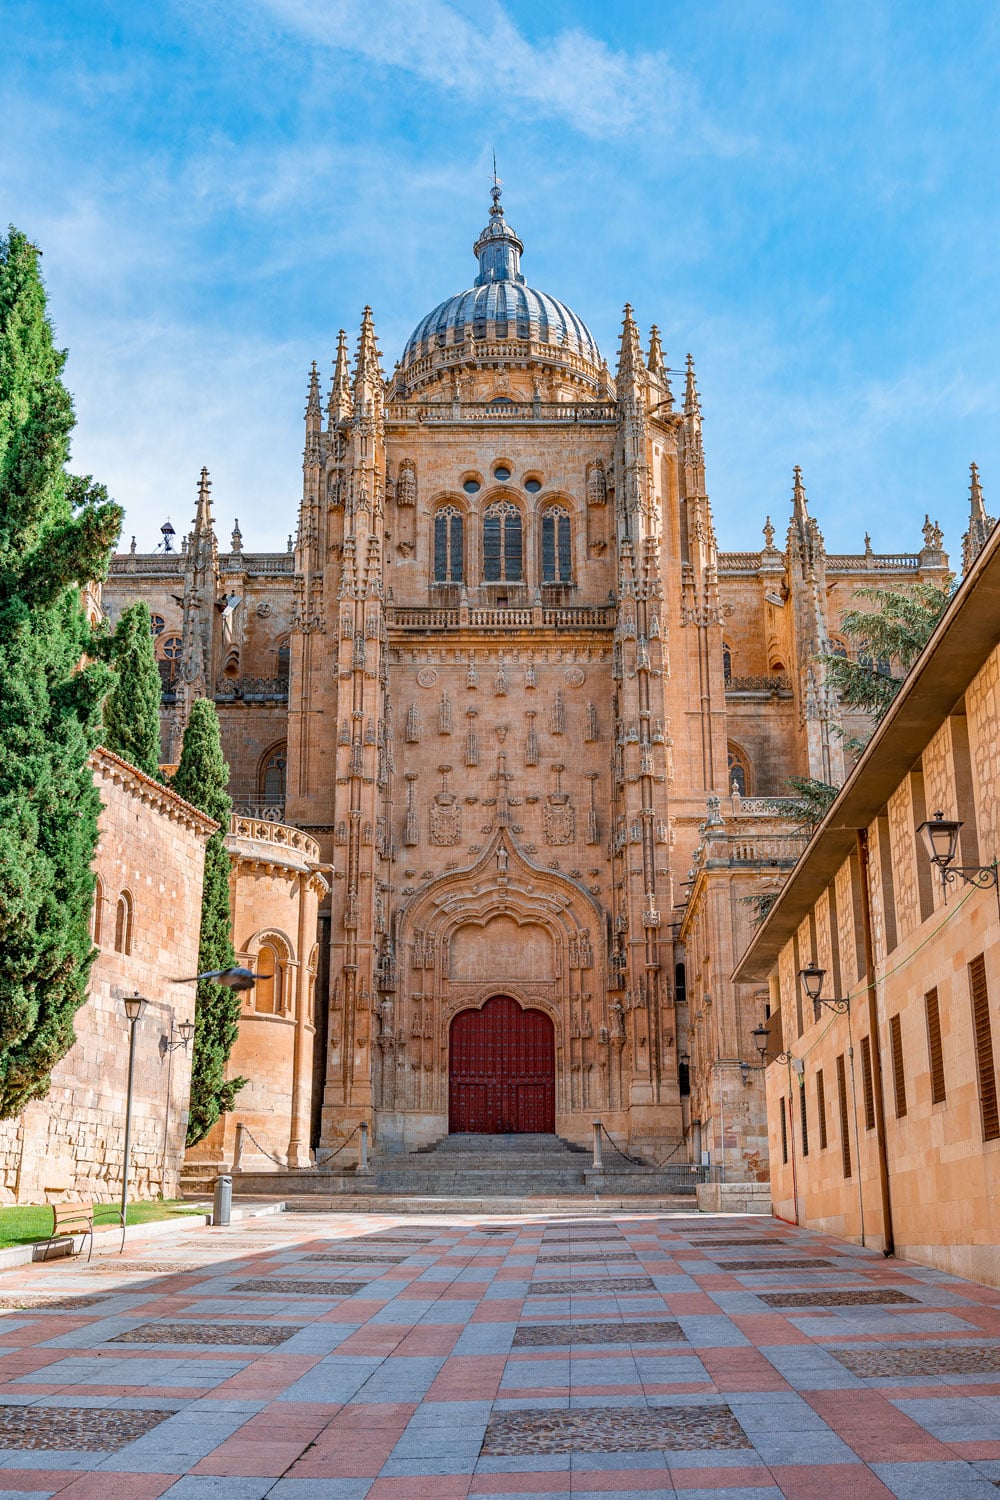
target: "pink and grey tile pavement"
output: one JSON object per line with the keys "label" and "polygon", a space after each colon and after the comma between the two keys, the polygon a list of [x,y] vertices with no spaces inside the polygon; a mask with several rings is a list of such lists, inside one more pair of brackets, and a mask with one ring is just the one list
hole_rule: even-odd
{"label": "pink and grey tile pavement", "polygon": [[149,1253],[50,1263],[0,1275],[0,1500],[448,1500],[586,1496],[603,1500],[676,1495],[688,1500],[881,1500],[971,1500],[1000,1494],[1000,1292],[766,1219],[675,1214],[407,1217],[300,1213],[218,1230],[193,1230]]}

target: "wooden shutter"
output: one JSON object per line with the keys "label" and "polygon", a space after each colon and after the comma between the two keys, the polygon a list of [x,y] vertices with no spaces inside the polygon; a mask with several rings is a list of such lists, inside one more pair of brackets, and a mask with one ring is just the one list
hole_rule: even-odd
{"label": "wooden shutter", "polygon": [[799,1094],[800,1104],[800,1115],[802,1142],[802,1157],[807,1157],[809,1153],[809,1144],[806,1095],[803,1078],[800,1082]]}
{"label": "wooden shutter", "polygon": [[849,1122],[845,1073],[845,1065],[844,1054],[837,1056],[836,1063],[843,1171],[844,1178],[851,1178],[851,1158],[849,1132]]}
{"label": "wooden shutter", "polygon": [[872,1063],[870,1037],[866,1037],[861,1040],[861,1055],[865,1122],[866,1130],[872,1130],[875,1126],[875,1114]]}
{"label": "wooden shutter", "polygon": [[823,1069],[818,1069],[816,1075],[816,1094],[820,1149],[826,1149],[828,1144],[825,1099],[825,1090]]}
{"label": "wooden shutter", "polygon": [[943,1062],[943,1053],[937,987],[925,994],[925,1004],[928,1044],[928,1050],[931,1085],[931,1102],[935,1104],[946,1101],[946,1091]]}
{"label": "wooden shutter", "polygon": [[980,955],[968,964],[973,1013],[973,1021],[983,1133],[984,1140],[1000,1138],[1000,1112],[998,1108],[997,1080],[993,1049],[991,1023],[984,956]]}
{"label": "wooden shutter", "polygon": [[890,1041],[895,1099],[895,1113],[897,1118],[905,1117],[907,1113],[907,1106],[900,1017],[898,1013],[889,1020]]}
{"label": "wooden shutter", "polygon": [[780,1106],[781,1140],[782,1160],[783,1164],[788,1164],[788,1141],[786,1117],[786,1102],[783,1096],[779,1101]]}

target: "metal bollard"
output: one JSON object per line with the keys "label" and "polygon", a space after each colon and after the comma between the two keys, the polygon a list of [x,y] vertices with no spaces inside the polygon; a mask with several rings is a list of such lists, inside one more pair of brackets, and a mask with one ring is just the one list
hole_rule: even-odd
{"label": "metal bollard", "polygon": [[229,1226],[230,1222],[232,1203],[232,1176],[227,1174],[222,1174],[217,1177],[214,1184],[212,1221],[213,1227]]}
{"label": "metal bollard", "polygon": [[602,1136],[602,1122],[596,1118],[593,1122],[593,1156],[592,1171],[603,1171]]}
{"label": "metal bollard", "polygon": [[369,1174],[368,1155],[368,1127],[367,1122],[361,1121],[360,1126],[359,1158],[356,1167],[356,1175],[365,1175]]}

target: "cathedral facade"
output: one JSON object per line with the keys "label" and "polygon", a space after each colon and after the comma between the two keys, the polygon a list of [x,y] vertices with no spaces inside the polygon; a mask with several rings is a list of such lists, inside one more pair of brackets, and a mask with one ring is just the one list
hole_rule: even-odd
{"label": "cathedral facade", "polygon": [[[554,297],[531,288],[496,185],[473,284],[422,318],[387,378],[366,308],[353,360],[341,333],[328,395],[314,365],[306,405],[302,503],[287,553],[246,552],[237,522],[229,550],[220,550],[204,471],[193,528],[180,549],[117,556],[103,597],[112,614],[136,596],[150,602],[163,678],[165,759],[174,760],[192,700],[216,699],[239,813],[306,835],[325,888],[316,930],[270,920],[258,901],[255,930],[235,934],[242,957],[273,976],[264,996],[250,992],[232,1068],[265,1077],[284,1021],[308,1033],[313,1057],[311,1151],[332,1152],[365,1120],[382,1150],[416,1148],[452,1132],[551,1131],[584,1141],[598,1115],[621,1146],[663,1160],[697,1123],[699,1152],[726,1152],[708,1129],[716,1088],[689,1089],[689,1074],[756,1057],[750,1033],[760,1014],[720,1024],[732,991],[721,966],[711,979],[717,1026],[695,1056],[688,1028],[692,1008],[706,997],[704,977],[687,976],[680,931],[706,822],[787,819],[788,776],[843,780],[846,723],[815,662],[817,651],[846,650],[836,626],[861,585],[943,577],[948,568],[938,528],[926,522],[920,551],[828,555],[796,470],[788,531],[780,546],[768,518],[759,552],[719,552],[706,488],[701,406],[693,366],[669,370],[655,325],[645,341],[627,305],[613,374],[584,322]],[[260,1104],[249,1124],[269,1151],[285,1150],[289,1122]],[[313,994],[306,1018],[277,1001],[286,976],[285,995]],[[750,870],[752,839],[731,839],[732,860]],[[309,965],[309,986],[290,979]]]}

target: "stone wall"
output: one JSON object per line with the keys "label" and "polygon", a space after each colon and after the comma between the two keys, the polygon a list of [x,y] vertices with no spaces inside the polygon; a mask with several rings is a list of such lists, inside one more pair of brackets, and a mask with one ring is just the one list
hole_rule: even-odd
{"label": "stone wall", "polygon": [[[169,1046],[173,1025],[194,1018],[194,984],[172,984],[172,976],[196,974],[205,844],[215,825],[191,806],[109,752],[98,749],[91,759],[102,800],[96,860],[95,940],[98,948],[87,1000],[76,1015],[76,1043],[55,1068],[48,1097],[29,1104],[18,1119],[0,1123],[0,1201],[30,1203],[76,1197],[112,1202],[121,1191],[129,1030],[121,996],[138,992],[149,1000],[136,1028],[132,1155],[132,1196],[139,1198],[176,1195],[188,1115],[190,1048]],[[131,925],[117,920],[122,892],[130,898]]]}

